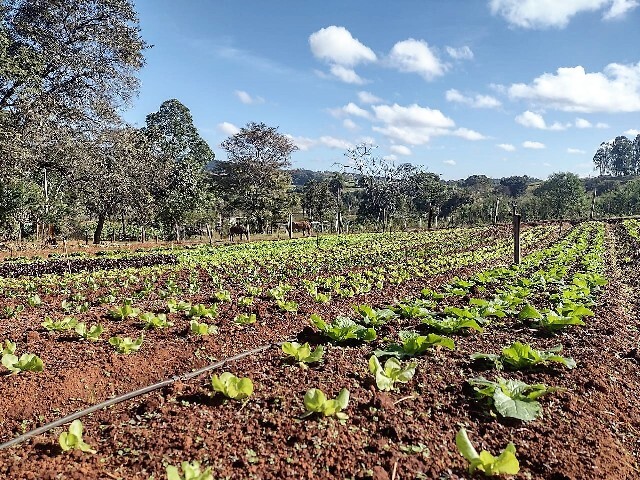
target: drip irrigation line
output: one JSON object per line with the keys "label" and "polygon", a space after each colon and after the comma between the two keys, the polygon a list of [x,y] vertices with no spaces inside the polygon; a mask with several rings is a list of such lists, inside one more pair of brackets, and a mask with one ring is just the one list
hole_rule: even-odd
{"label": "drip irrigation line", "polygon": [[275,346],[281,346],[285,341],[263,345],[237,354],[183,375],[177,375],[162,381],[118,396],[87,408],[76,412],[42,426],[17,437],[4,443],[0,444],[0,450],[8,448],[19,444],[33,437],[47,432],[55,428],[83,417],[102,409],[145,394],[170,385],[178,381],[184,381],[189,380],[211,370],[221,367],[227,363],[236,361],[250,355],[264,351]]}

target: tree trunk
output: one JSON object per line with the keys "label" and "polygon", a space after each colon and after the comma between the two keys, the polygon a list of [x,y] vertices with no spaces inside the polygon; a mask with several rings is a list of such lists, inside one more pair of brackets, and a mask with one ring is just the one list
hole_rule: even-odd
{"label": "tree trunk", "polygon": [[98,221],[95,232],[94,233],[93,240],[93,244],[97,245],[101,243],[101,237],[105,222],[106,217],[105,214],[100,214],[98,217]]}

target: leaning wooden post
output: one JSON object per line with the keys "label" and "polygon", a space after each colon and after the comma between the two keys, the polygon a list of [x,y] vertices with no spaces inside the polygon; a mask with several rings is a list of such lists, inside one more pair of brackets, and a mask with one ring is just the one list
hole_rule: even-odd
{"label": "leaning wooden post", "polygon": [[289,214],[288,227],[288,231],[289,239],[292,239],[293,229],[293,214],[291,213]]}
{"label": "leaning wooden post", "polygon": [[593,220],[594,218],[596,201],[596,197],[597,193],[595,188],[594,187],[590,215],[590,220]]}
{"label": "leaning wooden post", "polygon": [[249,225],[248,221],[245,225],[246,231],[246,236],[247,242],[250,241],[250,232]]}

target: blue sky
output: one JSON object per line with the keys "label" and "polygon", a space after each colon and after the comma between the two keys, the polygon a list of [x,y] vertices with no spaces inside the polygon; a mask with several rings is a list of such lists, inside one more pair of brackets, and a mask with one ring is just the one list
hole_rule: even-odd
{"label": "blue sky", "polygon": [[292,154],[292,166],[316,170],[337,169],[336,162],[344,163],[346,149],[365,140],[378,146],[376,154],[398,164],[411,162],[450,180],[480,174],[496,177],[525,174],[543,178],[556,171],[573,171],[583,176],[594,175],[591,159],[600,142],[625,134],[632,139],[640,129],[640,0],[348,0],[242,0],[136,0],[144,39],[154,47],[147,51],[147,64],[141,72],[140,94],[124,119],[141,127],[147,114],[156,111],[164,100],[177,98],[191,110],[196,126],[221,160],[226,157],[219,143],[250,121],[263,122],[292,137],[300,150]]}

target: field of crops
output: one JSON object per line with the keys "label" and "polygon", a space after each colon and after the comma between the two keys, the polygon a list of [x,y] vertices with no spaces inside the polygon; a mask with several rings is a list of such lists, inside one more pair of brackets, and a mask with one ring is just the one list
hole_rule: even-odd
{"label": "field of crops", "polygon": [[[0,378],[0,443],[99,403],[166,379],[165,386],[82,417],[83,433],[67,423],[0,451],[0,479],[142,479],[295,478],[454,479],[493,474],[525,479],[630,479],[639,477],[640,423],[638,287],[640,223],[629,221],[618,224],[587,222],[576,226],[549,224],[524,228],[521,241],[524,260],[512,267],[513,243],[510,227],[444,230],[422,233],[368,234],[171,249],[99,257],[10,262],[0,264],[0,339],[3,348]],[[199,461],[200,476],[189,470]]]}

